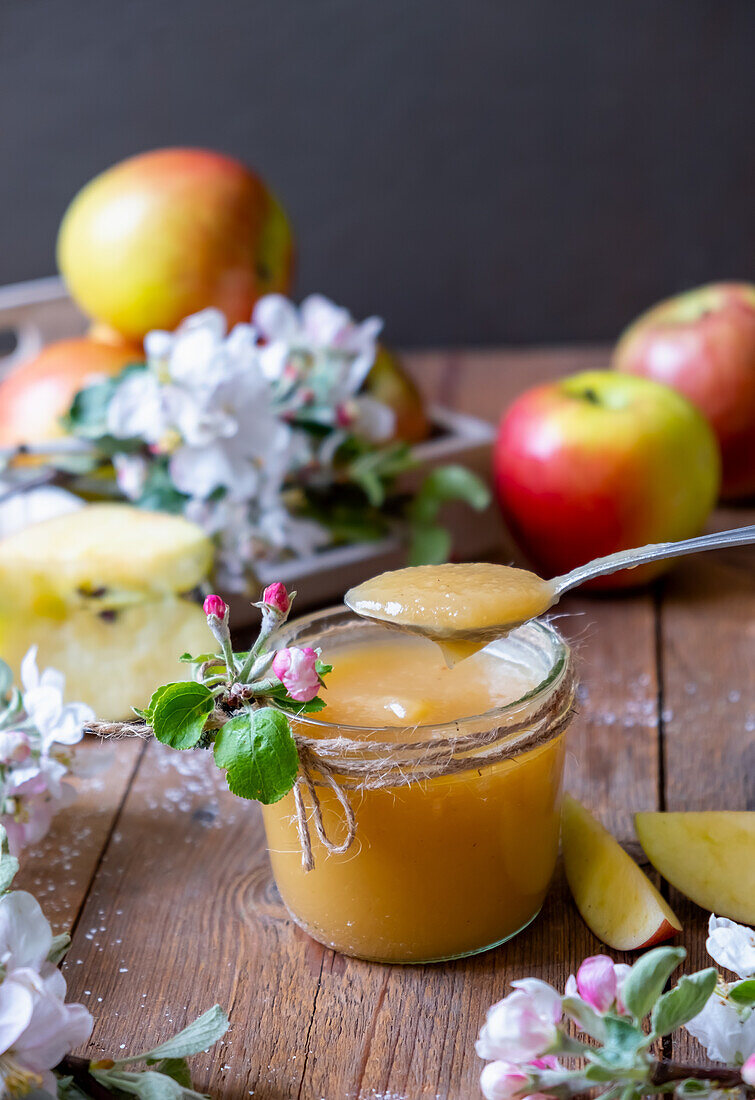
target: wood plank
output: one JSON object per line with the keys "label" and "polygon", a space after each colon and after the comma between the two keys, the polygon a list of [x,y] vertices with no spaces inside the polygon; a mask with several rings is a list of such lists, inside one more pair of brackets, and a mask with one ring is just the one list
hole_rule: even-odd
{"label": "wood plank", "polygon": [[[755,548],[745,547],[709,553],[681,561],[667,580],[662,606],[663,680],[665,808],[669,810],[755,809]],[[670,900],[684,925],[683,943],[689,953],[687,969],[697,969],[711,964],[704,947],[709,914],[671,889]],[[755,523],[755,509],[733,508],[719,510],[710,526],[725,529]],[[699,1045],[682,1032],[673,1045],[673,1056],[682,1061],[698,1062],[703,1056]]]}
{"label": "wood plank", "polygon": [[111,760],[107,770],[88,778],[74,778],[71,783],[77,790],[76,801],[57,815],[48,834],[40,843],[25,850],[21,856],[21,868],[14,887],[31,891],[39,900],[56,933],[74,928],[101,857],[112,830],[143,746],[140,742],[128,740],[102,745],[96,738],[87,738],[77,750],[77,755],[86,767],[99,767],[103,761]]}

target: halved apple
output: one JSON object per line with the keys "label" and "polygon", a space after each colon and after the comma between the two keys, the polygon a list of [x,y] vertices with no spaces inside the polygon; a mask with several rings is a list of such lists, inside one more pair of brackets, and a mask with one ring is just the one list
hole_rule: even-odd
{"label": "halved apple", "polygon": [[755,924],[755,812],[741,811],[701,811],[697,812],[644,812],[635,814],[635,828],[641,844],[651,862],[670,884],[701,907],[722,916],[750,925]]}
{"label": "halved apple", "polygon": [[38,668],[54,667],[66,676],[65,695],[67,701],[80,701],[89,704],[99,719],[113,721],[132,718],[132,707],[145,707],[155,689],[161,684],[191,679],[192,666],[178,660],[183,652],[195,654],[213,650],[214,642],[201,607],[186,600],[170,597],[146,602],[99,615],[87,610],[77,610],[60,622],[31,616],[0,616],[0,656],[12,667],[18,683],[21,661],[31,645],[38,645]]}
{"label": "halved apple", "polygon": [[5,612],[18,608],[61,620],[72,610],[82,607],[98,610],[119,608],[145,599],[161,598],[190,591],[204,579],[211,566],[214,547],[202,529],[184,517],[140,509],[126,504],[97,503],[26,527],[0,540],[0,608]]}
{"label": "halved apple", "polygon": [[649,879],[613,837],[584,806],[567,793],[564,799],[562,815],[562,842],[566,876],[577,907],[588,926],[601,941],[617,950],[635,950],[655,945],[677,934],[683,928],[672,910]]}

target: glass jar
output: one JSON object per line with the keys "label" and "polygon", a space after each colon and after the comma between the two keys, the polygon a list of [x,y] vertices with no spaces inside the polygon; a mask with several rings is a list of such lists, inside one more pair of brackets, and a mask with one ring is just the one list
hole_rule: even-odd
{"label": "glass jar", "polygon": [[[424,742],[463,737],[485,742],[461,753],[461,770],[415,780],[403,774],[400,785],[367,786],[354,779],[342,782],[355,815],[355,839],[344,853],[329,852],[311,827],[314,869],[304,870],[294,793],[262,809],[273,872],[280,895],[293,919],[313,938],[342,953],[381,962],[416,963],[456,959],[498,946],[526,927],[537,916],[545,897],[557,859],[565,732],[574,702],[569,649],[553,626],[532,621],[487,648],[489,652],[514,665],[529,672],[533,689],[505,706],[451,723],[416,727],[411,736]],[[343,646],[386,639],[385,627],[360,619],[345,609],[323,611],[286,624],[273,639],[274,646],[320,646],[330,658]],[[314,741],[342,737],[356,742],[377,741],[385,748],[408,737],[403,728],[334,725],[315,718],[292,718],[294,734]],[[346,829],[343,809],[332,789],[322,782],[316,789],[327,835],[342,840]],[[530,730],[529,716],[539,719]]]}

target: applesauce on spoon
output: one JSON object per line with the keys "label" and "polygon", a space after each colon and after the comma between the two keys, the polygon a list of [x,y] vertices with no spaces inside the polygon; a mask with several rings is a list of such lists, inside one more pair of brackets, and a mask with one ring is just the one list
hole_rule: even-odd
{"label": "applesauce on spoon", "polygon": [[388,625],[427,637],[439,643],[450,658],[461,659],[506,633],[506,629],[542,615],[556,600],[555,585],[526,570],[493,563],[471,563],[416,566],[381,574],[351,589],[345,596],[345,605],[362,617],[378,620]]}

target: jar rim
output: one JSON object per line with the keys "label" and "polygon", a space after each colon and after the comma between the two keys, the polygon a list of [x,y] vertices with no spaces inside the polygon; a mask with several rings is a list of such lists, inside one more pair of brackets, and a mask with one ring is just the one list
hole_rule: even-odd
{"label": "jar rim", "polygon": [[[512,638],[521,633],[534,632],[539,641],[550,646],[552,658],[549,670],[536,685],[519,697],[501,706],[441,723],[435,722],[424,723],[410,727],[417,732],[432,732],[437,736],[452,735],[462,723],[489,722],[494,723],[542,699],[557,688],[567,670],[570,652],[569,645],[551,622],[534,618],[509,634]],[[337,617],[359,624],[378,626],[384,625],[360,617],[344,606],[337,605],[285,622],[271,637],[271,645],[295,645],[300,634]],[[393,733],[406,729],[406,724],[364,725],[349,725],[342,721],[331,722],[308,715],[296,715],[297,727],[308,727],[321,731],[338,731],[340,736],[359,735],[369,730],[372,734]],[[317,643],[316,639],[308,638],[306,644]]]}

